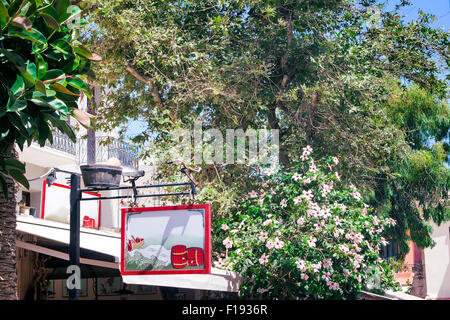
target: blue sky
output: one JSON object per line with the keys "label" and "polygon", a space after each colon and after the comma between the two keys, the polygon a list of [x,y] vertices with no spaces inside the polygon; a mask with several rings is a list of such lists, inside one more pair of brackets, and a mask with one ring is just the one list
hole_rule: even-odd
{"label": "blue sky", "polygon": [[[404,16],[406,21],[409,21],[417,18],[419,10],[435,15],[437,19],[434,23],[433,26],[437,28],[444,26],[447,30],[450,26],[450,0],[410,0],[412,5],[404,8],[401,11]],[[389,10],[393,9],[396,4],[400,3],[400,0],[389,0],[386,9]]]}

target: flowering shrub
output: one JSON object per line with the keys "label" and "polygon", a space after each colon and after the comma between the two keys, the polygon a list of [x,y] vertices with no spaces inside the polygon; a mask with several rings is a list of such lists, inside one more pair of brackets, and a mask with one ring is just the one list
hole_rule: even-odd
{"label": "flowering shrub", "polygon": [[385,229],[395,224],[394,220],[377,216],[371,213],[371,209],[364,203],[360,194],[355,186],[345,187],[335,169],[340,161],[335,157],[331,157],[325,161],[316,161],[311,157],[312,150],[309,146],[304,149],[301,163],[290,172],[267,170],[262,183],[263,188],[258,192],[252,190],[240,207],[227,218],[216,221],[215,230],[220,237],[221,256],[214,262],[216,267],[236,271],[244,277],[244,282],[241,288],[241,296],[249,298],[322,299],[355,299],[369,279],[373,286],[381,290],[395,285],[393,275],[379,254],[381,246],[388,244],[383,235]]}

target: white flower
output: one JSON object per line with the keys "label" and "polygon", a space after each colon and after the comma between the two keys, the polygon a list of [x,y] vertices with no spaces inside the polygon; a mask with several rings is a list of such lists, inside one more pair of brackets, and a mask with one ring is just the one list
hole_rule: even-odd
{"label": "white flower", "polygon": [[287,205],[287,201],[288,200],[285,199],[281,200],[280,205],[282,207],[286,207]]}
{"label": "white flower", "polygon": [[303,270],[306,266],[306,262],[303,260],[298,259],[296,262],[295,262],[298,269]]}
{"label": "white flower", "polygon": [[316,243],[317,239],[312,237],[311,238],[307,240],[308,245],[311,247],[315,247],[316,245]]}
{"label": "white flower", "polygon": [[227,249],[231,248],[233,244],[232,240],[227,237],[228,238],[224,239],[223,243]]}
{"label": "white flower", "polygon": [[311,265],[313,268],[314,272],[318,272],[322,267],[322,263],[320,262],[319,262],[315,264],[311,264]]}
{"label": "white flower", "polygon": [[263,265],[267,263],[268,261],[269,256],[264,254],[259,258],[259,263]]}
{"label": "white flower", "polygon": [[267,168],[265,171],[266,175],[272,175],[274,172],[275,171],[271,168]]}
{"label": "white flower", "polygon": [[252,190],[249,194],[250,198],[254,198],[258,197],[258,196],[257,192],[253,190],[253,192]]}
{"label": "white flower", "polygon": [[297,224],[302,225],[305,223],[305,219],[302,217],[301,217],[297,220]]}
{"label": "white flower", "polygon": [[338,165],[339,161],[337,157],[333,157],[332,159],[333,159],[334,164]]}
{"label": "white flower", "polygon": [[343,253],[347,253],[349,252],[349,248],[345,245],[339,245],[340,252],[341,250]]}
{"label": "white flower", "polygon": [[268,235],[268,233],[266,232],[261,232],[259,236],[259,239],[264,241],[265,240],[267,239]]}
{"label": "white flower", "polygon": [[308,154],[305,153],[304,152],[301,156],[302,161],[306,161],[308,158]]}
{"label": "white flower", "polygon": [[302,200],[303,199],[299,196],[298,196],[294,198],[294,203],[295,205],[299,204]]}
{"label": "white flower", "polygon": [[305,183],[303,184],[307,184],[311,183],[312,180],[310,178],[306,178],[303,182]]}
{"label": "white flower", "polygon": [[315,173],[318,171],[318,168],[313,164],[312,163],[309,169],[310,172]]}
{"label": "white flower", "polygon": [[386,241],[384,237],[381,237],[381,241],[380,241],[383,246],[387,246],[389,243],[390,242]]}
{"label": "white flower", "polygon": [[338,181],[341,181],[341,175],[338,174],[338,172],[336,172],[335,175]]}
{"label": "white flower", "polygon": [[221,229],[225,231],[229,229],[229,228],[226,224],[222,224]]}
{"label": "white flower", "polygon": [[311,190],[303,190],[302,195],[299,197],[309,200],[314,197],[313,192],[312,194]]}
{"label": "white flower", "polygon": [[216,267],[220,267],[224,265],[223,264],[222,259],[218,259],[220,260],[214,262],[214,264]]}
{"label": "white flower", "polygon": [[323,265],[325,269],[329,269],[332,265],[333,264],[331,259],[325,259],[323,263]]}
{"label": "white flower", "polygon": [[309,145],[304,148],[303,149],[303,154],[307,154],[309,155],[313,150]]}
{"label": "white flower", "polygon": [[273,220],[269,219],[263,222],[264,227],[265,226],[269,225],[272,221]]}
{"label": "white flower", "polygon": [[338,283],[334,282],[329,282],[329,289],[334,290],[335,290],[335,291],[340,289],[340,287]]}
{"label": "white flower", "polygon": [[266,244],[266,246],[268,249],[272,249],[274,246],[274,242],[273,244],[272,240],[268,240]]}
{"label": "white flower", "polygon": [[294,173],[294,175],[292,177],[293,180],[298,181],[300,179],[302,179],[302,175],[301,175],[298,173]]}
{"label": "white flower", "polygon": [[276,249],[280,249],[284,246],[284,242],[278,239],[280,238],[276,237],[274,241],[274,245]]}

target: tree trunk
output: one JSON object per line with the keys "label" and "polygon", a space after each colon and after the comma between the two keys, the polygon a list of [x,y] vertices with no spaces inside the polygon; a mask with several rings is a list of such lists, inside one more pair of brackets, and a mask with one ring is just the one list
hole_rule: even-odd
{"label": "tree trunk", "polygon": [[6,177],[8,188],[8,198],[6,199],[2,191],[0,194],[0,300],[17,300],[17,282],[16,259],[16,207],[17,203],[16,198],[16,186],[14,180],[8,177]]}

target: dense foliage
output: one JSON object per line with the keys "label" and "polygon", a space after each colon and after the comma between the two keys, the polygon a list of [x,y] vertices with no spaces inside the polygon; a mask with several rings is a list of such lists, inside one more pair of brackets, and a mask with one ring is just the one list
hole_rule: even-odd
{"label": "dense foliage", "polygon": [[70,126],[66,122],[71,114],[85,125],[90,126],[89,116],[78,108],[77,102],[82,92],[90,97],[90,91],[85,81],[92,60],[99,60],[99,56],[93,54],[77,40],[78,30],[84,22],[79,17],[81,10],[68,0],[41,1],[29,0],[22,1],[10,0],[0,0],[0,178],[0,190],[7,191],[5,175],[9,175],[28,188],[28,182],[24,175],[26,166],[10,155],[16,143],[21,150],[24,145],[35,140],[43,147],[47,141],[53,142],[52,132],[55,127],[75,141],[75,136]]}
{"label": "dense foliage", "polygon": [[215,228],[216,266],[236,271],[244,276],[244,282],[241,288],[241,295],[245,297],[303,299],[355,299],[362,288],[369,287],[380,290],[396,286],[392,273],[380,255],[381,246],[386,245],[386,230],[395,225],[395,220],[374,215],[371,208],[363,202],[362,197],[354,185],[345,186],[336,168],[340,161],[335,157],[330,157],[325,161],[314,161],[311,148],[307,146],[304,150],[302,162],[287,171],[268,169],[261,170],[262,189],[258,191],[251,191],[238,210],[232,211],[226,218],[217,220]]}
{"label": "dense foliage", "polygon": [[[449,219],[448,203],[449,169],[444,166],[448,149],[449,110],[446,102],[448,82],[437,75],[448,70],[448,31],[432,28],[433,17],[422,12],[417,20],[406,24],[399,13],[399,7],[387,12],[375,1],[323,0],[295,1],[288,0],[165,1],[91,0],[86,6],[96,27],[87,29],[86,42],[106,59],[97,69],[100,81],[110,86],[108,103],[103,106],[103,128],[121,126],[125,130],[129,121],[139,120],[141,130],[132,140],[145,146],[143,157],[165,156],[170,144],[170,131],[177,128],[190,128],[196,119],[202,120],[205,128],[232,129],[271,128],[280,130],[280,162],[286,167],[298,162],[302,154],[299,145],[311,145],[321,158],[333,153],[339,157],[344,179],[358,185],[363,198],[381,214],[388,214],[398,221],[390,236],[399,241],[403,252],[407,250],[408,233],[422,247],[432,245],[427,218],[439,222]],[[229,209],[239,204],[239,194],[258,189],[259,180],[251,179],[251,168],[243,165],[205,165],[198,178],[201,192],[200,199],[214,201],[216,217],[225,216]],[[160,165],[160,175],[166,179],[173,171]],[[408,5],[408,1],[401,1],[400,6]]]}

